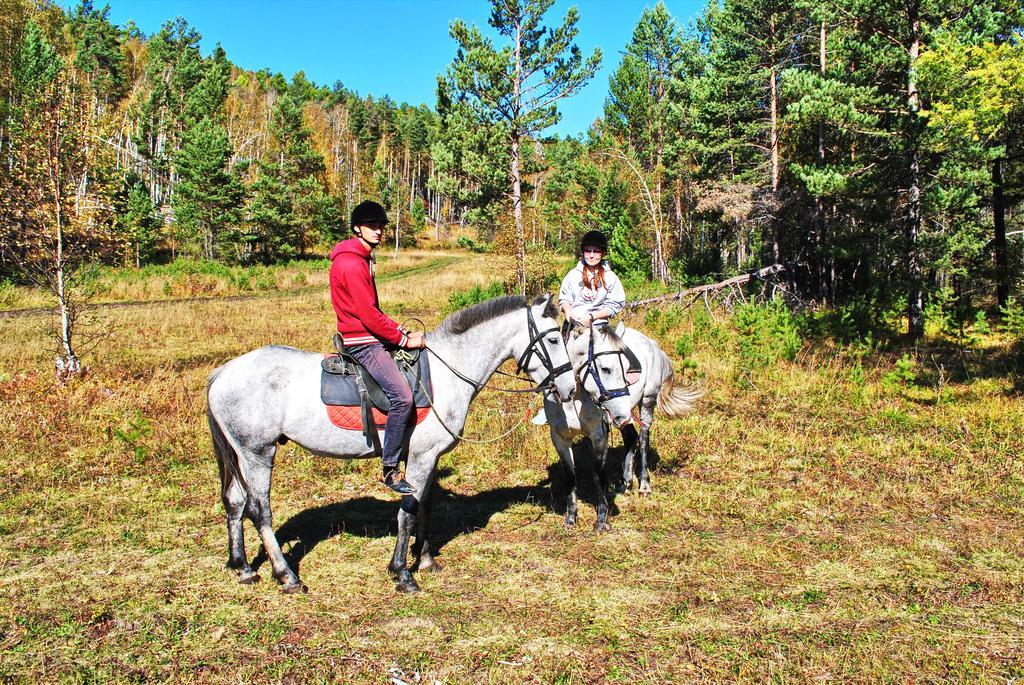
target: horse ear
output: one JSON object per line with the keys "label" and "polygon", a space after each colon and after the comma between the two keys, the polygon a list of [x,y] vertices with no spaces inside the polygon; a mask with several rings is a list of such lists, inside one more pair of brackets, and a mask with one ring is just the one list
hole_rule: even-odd
{"label": "horse ear", "polygon": [[559,312],[557,305],[551,293],[541,293],[533,302],[534,306],[540,305],[544,305],[542,315],[547,318],[556,319],[558,318]]}
{"label": "horse ear", "polygon": [[625,323],[620,321],[616,327],[615,332],[616,336],[621,338],[625,331]]}

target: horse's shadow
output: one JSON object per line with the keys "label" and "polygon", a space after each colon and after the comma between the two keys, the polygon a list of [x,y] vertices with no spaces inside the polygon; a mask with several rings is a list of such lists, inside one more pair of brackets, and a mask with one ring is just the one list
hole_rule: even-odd
{"label": "horse's shadow", "polygon": [[[549,510],[561,515],[565,514],[567,487],[563,468],[559,460],[548,465],[548,476],[535,485],[525,486],[501,487],[466,496],[459,495],[444,487],[442,480],[453,472],[449,469],[439,470],[432,492],[433,505],[428,536],[435,553],[456,537],[485,528],[493,516],[518,504],[529,503],[546,503]],[[397,535],[398,500],[364,496],[358,498],[307,509],[293,516],[277,529],[276,536],[292,569],[297,573],[302,560],[319,544],[340,534],[346,534],[370,538],[379,538]],[[593,484],[591,453],[579,447],[590,447],[585,439],[573,449],[579,457],[585,452],[587,458],[576,460],[576,476],[579,501],[596,507],[597,497]],[[606,466],[610,481],[613,487],[621,475],[624,456],[623,448],[609,448]],[[262,545],[251,565],[255,571],[269,559]],[[612,486],[607,494],[611,515],[618,515]]]}

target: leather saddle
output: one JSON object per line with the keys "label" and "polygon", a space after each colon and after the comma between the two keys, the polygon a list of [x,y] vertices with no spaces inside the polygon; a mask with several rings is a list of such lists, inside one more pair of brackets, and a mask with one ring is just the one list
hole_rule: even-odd
{"label": "leather saddle", "polygon": [[[325,405],[361,407],[363,433],[367,440],[368,446],[373,447],[379,457],[381,448],[376,422],[372,414],[373,407],[386,415],[391,409],[390,402],[382,389],[365,368],[354,359],[346,348],[339,334],[335,334],[332,341],[336,350],[335,354],[325,357],[321,363],[321,400]],[[433,401],[431,377],[428,357],[419,350],[412,351],[399,349],[390,352],[413,392],[414,407],[419,408],[429,407]]]}

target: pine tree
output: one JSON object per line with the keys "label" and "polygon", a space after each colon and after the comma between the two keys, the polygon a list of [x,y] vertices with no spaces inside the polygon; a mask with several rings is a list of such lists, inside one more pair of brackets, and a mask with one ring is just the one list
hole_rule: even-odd
{"label": "pine tree", "polygon": [[331,227],[338,221],[339,209],[336,202],[327,194],[325,187],[325,168],[322,155],[312,147],[310,129],[304,125],[301,107],[289,94],[280,96],[274,108],[271,132],[275,145],[272,158],[260,162],[249,208],[249,220],[256,230],[252,242],[258,243],[263,261],[267,262],[304,254],[314,239],[329,234]]}
{"label": "pine tree", "polygon": [[790,61],[796,37],[803,27],[797,5],[781,0],[725,0],[721,7],[711,5],[703,18],[711,65],[695,92],[703,131],[705,164],[719,168],[730,185],[749,184],[754,187],[760,223],[765,227],[763,242],[771,248],[766,258],[778,263],[788,251],[778,218],[781,212],[783,163],[781,157],[784,145],[779,121],[783,106],[779,89],[781,73]]}
{"label": "pine tree", "polygon": [[240,222],[242,218],[241,208],[244,191],[240,178],[228,169],[231,151],[226,131],[209,118],[203,118],[186,132],[181,148],[175,158],[178,177],[174,199],[175,218],[182,238],[198,237],[201,243],[201,254],[208,259],[214,259],[219,253],[218,244],[225,229]]}
{"label": "pine tree", "polygon": [[109,20],[109,6],[104,6],[103,10],[96,10],[92,0],[82,0],[69,19],[77,49],[75,66],[89,76],[98,109],[115,103],[125,95],[127,85],[123,67],[124,57],[120,48],[119,30]]}
{"label": "pine tree", "polygon": [[162,224],[153,207],[149,191],[142,180],[138,176],[128,179],[114,198],[114,209],[117,220],[117,227],[122,237],[131,249],[131,260],[137,269],[150,259],[160,238],[160,229]]}
{"label": "pine tree", "polygon": [[975,168],[991,164],[991,197],[993,228],[992,242],[995,272],[997,306],[1004,307],[1009,296],[1009,262],[1006,235],[1006,186],[1003,169],[1018,151],[1013,144],[1024,130],[1024,49],[1021,42],[1024,36],[1018,35],[1009,41],[997,40],[999,31],[991,31],[992,38],[975,43],[951,32],[941,34],[934,49],[921,56],[920,65],[923,90],[932,97],[924,112],[930,129],[937,137],[936,143],[949,160],[958,159]]}
{"label": "pine tree", "polygon": [[445,77],[451,87],[452,99],[466,102],[477,119],[476,126],[498,128],[508,146],[509,155],[509,198],[514,219],[517,278],[520,292],[525,292],[525,233],[523,221],[523,200],[522,145],[530,138],[558,121],[557,101],[573,95],[594,75],[600,63],[602,53],[598,49],[585,61],[573,41],[577,33],[578,12],[574,6],[569,9],[560,27],[551,30],[542,24],[544,16],[554,0],[492,0],[492,11],[489,24],[510,43],[499,49],[477,29],[455,19],[451,26],[451,34],[458,44],[458,52]]}
{"label": "pine tree", "polygon": [[[609,95],[604,105],[606,128],[623,146],[625,156],[635,158],[651,193],[655,212],[651,222],[651,271],[662,281],[668,280],[669,237],[663,230],[663,209],[666,204],[673,206],[677,233],[681,232],[683,181],[688,181],[689,171],[687,162],[690,155],[681,141],[693,137],[687,135],[688,118],[685,113],[688,93],[682,82],[687,71],[693,68],[693,57],[676,22],[660,0],[652,9],[646,9],[638,22],[619,67],[609,80]],[[666,197],[666,187],[673,188]]]}
{"label": "pine tree", "polygon": [[608,259],[616,273],[624,280],[635,280],[646,279],[649,274],[650,261],[648,256],[636,234],[635,224],[628,211],[623,210],[620,215],[609,238],[609,248]]}

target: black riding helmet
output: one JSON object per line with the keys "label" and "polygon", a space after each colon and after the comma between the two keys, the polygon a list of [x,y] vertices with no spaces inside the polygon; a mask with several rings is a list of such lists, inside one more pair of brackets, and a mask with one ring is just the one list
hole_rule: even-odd
{"label": "black riding helmet", "polygon": [[579,249],[581,255],[584,246],[589,245],[600,248],[606,255],[608,251],[608,240],[604,233],[598,230],[591,230],[584,234],[580,240]]}
{"label": "black riding helmet", "polygon": [[385,224],[390,223],[385,210],[380,204],[373,201],[367,200],[357,205],[351,212],[351,219],[350,228],[354,230],[357,225],[364,225],[370,222],[382,222]]}

